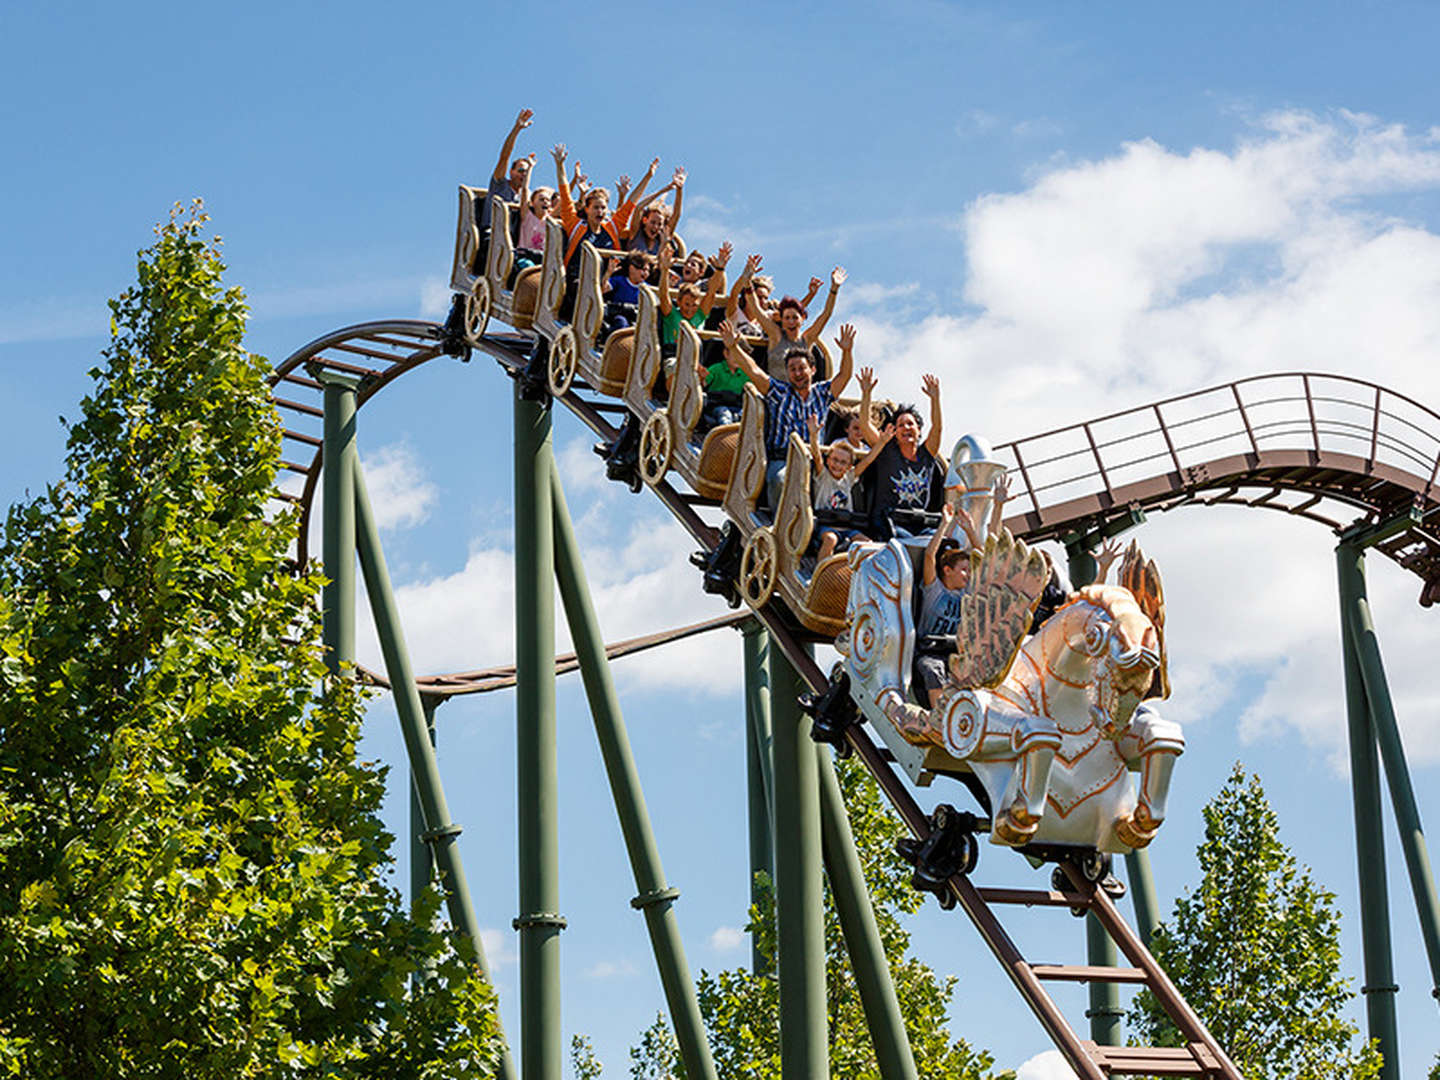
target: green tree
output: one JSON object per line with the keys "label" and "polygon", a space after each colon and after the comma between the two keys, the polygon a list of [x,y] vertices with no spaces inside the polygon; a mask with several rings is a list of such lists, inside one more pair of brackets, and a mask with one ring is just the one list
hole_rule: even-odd
{"label": "green tree", "polygon": [[[1204,809],[1205,839],[1197,851],[1202,876],[1198,888],[1177,901],[1172,920],[1156,930],[1151,950],[1245,1076],[1257,1080],[1327,1080],[1339,1076],[1360,1078],[1378,1075],[1379,1055],[1370,1045],[1357,1045],[1356,1028],[1341,1013],[1354,994],[1340,974],[1339,921],[1333,894],[1318,886],[1279,839],[1279,823],[1260,782],[1237,765],[1219,794]],[[1182,1046],[1181,1038],[1153,996],[1143,991],[1137,998],[1129,1018],[1139,1044]]]}
{"label": "green tree", "polygon": [[[390,839],[377,818],[384,777],[354,757],[362,705],[350,684],[323,681],[315,600],[319,578],[282,569],[297,521],[271,504],[282,429],[267,397],[267,362],[242,348],[245,307],[239,290],[223,287],[217,241],[206,241],[199,204],[176,211],[138,262],[138,283],[111,303],[112,340],[69,436],[66,478],[37,499],[11,508],[0,543],[0,1073],[28,1077],[490,1076],[497,1041],[492,994],[474,973],[470,944],[431,930],[434,896],[411,919],[388,884]],[[407,994],[413,974],[431,973]]]}
{"label": "green tree", "polygon": [[[909,868],[894,855],[894,843],[904,828],[885,802],[872,778],[852,760],[841,760],[836,767],[920,1077],[930,1080],[979,1080],[990,1075],[993,1058],[948,1035],[947,1011],[957,980],[936,975],[924,962],[909,954],[910,936],[902,924],[902,916],[916,912],[926,897],[909,886]],[[748,930],[753,933],[763,963],[758,973],[746,968],[700,973],[699,998],[719,1076],[772,1080],[780,1077],[779,1011],[775,909],[769,881],[765,881],[759,902],[751,908]],[[827,886],[825,932],[831,1075],[867,1080],[880,1076],[839,923]],[[684,1075],[668,1028],[661,1018],[632,1053],[632,1075],[643,1080]]]}

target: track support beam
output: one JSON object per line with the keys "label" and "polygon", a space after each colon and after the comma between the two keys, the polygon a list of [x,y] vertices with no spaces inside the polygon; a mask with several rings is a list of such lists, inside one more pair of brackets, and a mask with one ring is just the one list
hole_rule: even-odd
{"label": "track support beam", "polygon": [[797,699],[810,688],[773,641],[771,645],[772,695],[776,888],[781,1060],[781,1074],[788,1080],[829,1080],[823,894],[823,869],[819,798],[819,774],[815,748],[808,736],[809,717],[801,711]]}
{"label": "track support beam", "polygon": [[1404,514],[1393,523],[1382,523],[1363,532],[1349,531],[1336,549],[1350,742],[1365,973],[1364,990],[1370,1036],[1378,1041],[1385,1060],[1381,1080],[1399,1079],[1398,1030],[1390,934],[1380,790],[1380,765],[1384,770],[1432,976],[1432,995],[1440,1000],[1440,905],[1367,594],[1364,558],[1366,544],[1375,543],[1409,523]]}
{"label": "track support beam", "polygon": [[[773,733],[770,706],[770,672],[767,630],[757,620],[751,619],[741,625],[744,658],[747,765],[747,796],[750,875],[748,880],[752,907],[762,898],[758,875],[762,873],[773,883],[775,873],[773,851]],[[761,974],[763,963],[752,934],[751,953],[752,973]]]}
{"label": "track support beam", "polygon": [[559,913],[557,740],[555,707],[553,518],[551,489],[552,462],[550,401],[525,401],[516,380],[514,404],[515,612],[516,624],[519,913],[513,924],[518,933],[521,1010],[521,1063],[523,1080],[561,1080],[563,1061],[561,1010],[560,933],[566,923]]}
{"label": "track support beam", "polygon": [[322,637],[326,669],[332,677],[338,676],[342,667],[355,663],[355,570],[356,528],[353,478],[359,469],[356,442],[357,379],[317,365],[312,372],[323,387],[322,561],[327,582],[322,588]]}
{"label": "track support beam", "polygon": [[859,992],[882,1080],[916,1080],[918,1074],[898,1000],[831,754],[827,746],[814,746],[819,776],[824,860],[834,902]]}
{"label": "track support beam", "polygon": [[638,773],[605,653],[605,642],[591,600],[585,571],[558,474],[552,467],[550,485],[553,513],[555,572],[637,890],[633,905],[643,913],[686,1074],[699,1080],[716,1080],[717,1076],[673,908],[678,892],[666,883]]}

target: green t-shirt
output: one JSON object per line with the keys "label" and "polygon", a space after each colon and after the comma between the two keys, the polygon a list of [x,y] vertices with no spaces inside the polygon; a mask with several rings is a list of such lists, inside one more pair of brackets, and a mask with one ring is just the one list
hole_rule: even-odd
{"label": "green t-shirt", "polygon": [[706,368],[707,376],[705,386],[706,391],[724,391],[742,394],[744,386],[751,381],[743,370],[733,369],[723,360]]}
{"label": "green t-shirt", "polygon": [[[678,304],[671,308],[670,312],[662,317],[661,326],[661,338],[662,344],[671,345],[676,343],[679,323],[683,320]],[[707,317],[701,309],[697,308],[694,314],[687,320],[693,328],[700,329],[703,325]]]}

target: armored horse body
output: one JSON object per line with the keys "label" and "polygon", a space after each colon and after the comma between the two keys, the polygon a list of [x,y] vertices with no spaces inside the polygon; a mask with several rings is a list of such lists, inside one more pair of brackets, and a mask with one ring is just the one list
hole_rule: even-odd
{"label": "armored horse body", "polygon": [[[993,811],[991,839],[993,843],[1074,845],[1121,853],[1149,843],[1163,817],[1173,763],[1185,746],[1181,729],[1144,702],[1168,694],[1163,643],[1163,601],[1158,600],[1158,575],[1133,546],[1121,580],[1154,581],[1150,606],[1160,616],[1158,628],[1129,587],[1099,585],[1082,588],[1031,637],[1005,647],[1002,635],[974,620],[962,621],[949,681],[930,710],[907,702],[903,689],[913,653],[910,558],[897,542],[857,555],[851,590],[851,633],[842,644],[857,703],[879,725],[891,726],[904,741],[920,749],[933,771],[969,768],[985,788]],[[1033,554],[1006,534],[996,557],[993,542],[975,556],[977,568],[987,559],[1025,563]],[[976,595],[975,607],[995,610],[998,605]],[[1027,629],[1032,604],[1021,603]],[[1138,792],[1127,773],[1139,771]],[[989,660],[965,654],[990,652]]]}

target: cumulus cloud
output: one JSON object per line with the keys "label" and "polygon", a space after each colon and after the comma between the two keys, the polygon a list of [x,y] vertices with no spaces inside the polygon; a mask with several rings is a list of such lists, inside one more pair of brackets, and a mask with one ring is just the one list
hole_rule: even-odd
{"label": "cumulus cloud", "polygon": [[[943,377],[947,443],[966,430],[985,431],[996,443],[1259,372],[1283,370],[1352,372],[1425,402],[1437,397],[1440,312],[1431,301],[1440,285],[1440,236],[1385,211],[1386,198],[1440,188],[1440,139],[1347,113],[1325,118],[1290,111],[1267,117],[1233,149],[1172,150],[1146,139],[1099,161],[1058,164],[1020,192],[981,197],[964,214],[970,313],[936,312],[916,323],[861,310],[857,357],[880,370],[882,395],[914,399],[926,370]],[[1180,511],[1173,523],[1147,525],[1141,541],[1161,559],[1170,607],[1176,710],[1195,720],[1223,705],[1247,739],[1298,737],[1340,764],[1344,739],[1332,542],[1319,527],[1283,515]],[[1416,761],[1440,760],[1431,696],[1411,690],[1399,709]],[[1426,686],[1422,641],[1393,634],[1384,641],[1395,686]],[[1401,613],[1414,608],[1415,579],[1386,565],[1371,571],[1376,608]],[[1257,679],[1262,691],[1253,702],[1226,701],[1241,679]],[[1434,444],[1416,437],[1421,459],[1434,452]]]}
{"label": "cumulus cloud", "polygon": [[434,484],[426,479],[419,456],[405,443],[394,443],[377,449],[362,456],[361,463],[372,508],[379,528],[389,530],[412,527],[424,522],[438,499],[438,492]]}
{"label": "cumulus cloud", "polygon": [[711,934],[709,940],[710,947],[718,952],[729,952],[739,949],[744,945],[746,936],[742,929],[728,926],[719,926]]}
{"label": "cumulus cloud", "polygon": [[1059,1051],[1051,1050],[1029,1059],[1021,1065],[1017,1071],[1017,1080],[1075,1080],[1076,1073],[1066,1064]]}

